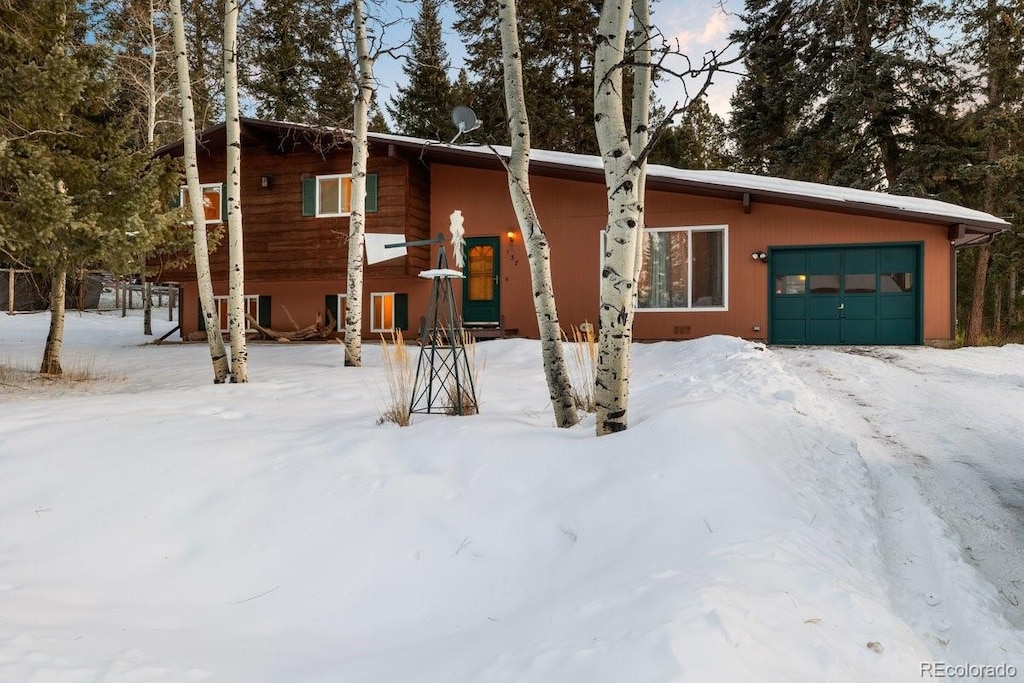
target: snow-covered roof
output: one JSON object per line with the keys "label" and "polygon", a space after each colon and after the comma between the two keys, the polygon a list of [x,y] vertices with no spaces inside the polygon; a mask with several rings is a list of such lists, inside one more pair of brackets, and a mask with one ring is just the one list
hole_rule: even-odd
{"label": "snow-covered roof", "polygon": [[[751,201],[820,208],[853,213],[873,214],[945,225],[964,225],[968,234],[960,237],[959,243],[969,243],[977,238],[1009,229],[1010,223],[994,215],[934,199],[913,197],[735,172],[712,170],[692,170],[652,164],[648,166],[648,188],[703,195],[739,197]],[[453,163],[497,164],[495,153],[506,159],[511,155],[509,146],[488,146],[477,144],[453,144],[420,138],[380,133],[369,133],[370,141],[416,151],[423,158]],[[598,178],[604,173],[599,156],[535,149],[530,154],[531,171],[554,174],[563,173]],[[291,122],[242,118],[243,127],[269,130],[323,132],[347,137],[351,132],[345,129],[317,127]],[[223,132],[224,123],[202,131],[201,140]],[[180,142],[161,148],[157,153],[172,153]]]}

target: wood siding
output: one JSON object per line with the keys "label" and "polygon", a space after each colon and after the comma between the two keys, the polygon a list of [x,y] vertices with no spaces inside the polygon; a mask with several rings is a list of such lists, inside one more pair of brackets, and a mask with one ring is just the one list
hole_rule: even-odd
{"label": "wood siding", "polygon": [[[299,281],[346,280],[349,217],[318,218],[302,215],[302,180],[320,175],[349,173],[351,168],[350,150],[339,151],[325,159],[315,152],[301,148],[285,154],[268,151],[264,145],[243,148],[242,202],[246,281],[295,280]],[[430,184],[423,182],[422,173],[410,174],[410,163],[375,147],[368,163],[368,171],[378,175],[378,210],[367,214],[367,232],[404,234],[411,227],[417,240],[428,231],[423,213]],[[366,267],[366,278],[390,278],[415,274],[426,259],[425,250],[421,249],[405,259],[396,259]],[[222,182],[225,176],[225,159],[222,152],[200,155],[200,176],[203,183]],[[211,270],[214,281],[227,279],[227,247],[222,242],[211,253]],[[158,277],[169,282],[194,279],[194,267],[180,270],[166,270]],[[261,187],[261,176],[272,176],[270,187]],[[419,182],[410,182],[411,174]]]}

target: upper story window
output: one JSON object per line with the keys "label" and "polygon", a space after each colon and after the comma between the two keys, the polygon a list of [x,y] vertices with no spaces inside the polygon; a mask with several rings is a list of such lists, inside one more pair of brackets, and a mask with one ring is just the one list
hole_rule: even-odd
{"label": "upper story window", "polygon": [[643,264],[638,281],[638,310],[718,309],[725,310],[727,306],[727,225],[668,228],[652,228],[644,231]]}
{"label": "upper story window", "polygon": [[[340,217],[349,216],[351,212],[351,201],[352,181],[351,174],[329,174],[303,179],[303,215],[319,217]],[[366,178],[366,209],[367,213],[377,211],[377,174],[369,173]]]}
{"label": "upper story window", "polygon": [[[201,185],[206,224],[223,222],[226,211],[225,203],[226,201],[223,183],[207,183]],[[190,207],[187,186],[181,186],[179,192],[179,206]]]}
{"label": "upper story window", "polygon": [[316,179],[316,217],[342,216],[349,215],[351,204],[351,175],[347,174],[319,176]]}

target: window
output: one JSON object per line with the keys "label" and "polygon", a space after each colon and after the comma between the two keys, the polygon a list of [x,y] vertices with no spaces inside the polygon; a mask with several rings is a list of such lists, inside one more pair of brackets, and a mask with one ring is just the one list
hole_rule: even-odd
{"label": "window", "polygon": [[319,176],[316,179],[316,217],[343,216],[349,214],[351,203],[351,175],[343,175]]}
{"label": "window", "polygon": [[[243,305],[245,313],[255,318],[262,327],[270,328],[271,297],[267,295],[245,295]],[[228,332],[228,296],[214,296],[221,332]],[[206,331],[206,325],[201,304],[197,297],[198,331]],[[244,324],[247,332],[253,328],[247,317]]]}
{"label": "window", "polygon": [[403,330],[408,329],[408,294],[390,292],[388,293],[371,293],[371,333],[378,333],[388,332],[399,329]]}
{"label": "window", "polygon": [[700,226],[683,228],[654,228],[645,230],[643,247],[643,264],[638,281],[638,310],[725,309],[727,305],[726,295],[727,285],[727,226]]}
{"label": "window", "polygon": [[324,324],[328,325],[333,318],[334,323],[333,330],[344,333],[347,296],[348,295],[344,293],[325,295],[325,307]]}
{"label": "window", "polygon": [[[302,184],[303,216],[313,216],[322,218],[350,216],[351,206],[352,178],[350,174],[332,174],[330,175],[320,175],[303,179]],[[377,212],[377,174],[369,173],[366,176],[366,212]]]}
{"label": "window", "polygon": [[796,294],[803,295],[806,289],[807,276],[803,274],[797,274],[795,275],[788,275],[776,276],[775,281],[775,293],[786,295]]}
{"label": "window", "polygon": [[[205,223],[219,223],[224,220],[223,216],[226,212],[224,186],[220,183],[201,184],[205,217]],[[179,205],[189,209],[189,205],[187,186],[181,186],[179,194]]]}
{"label": "window", "polygon": [[[221,330],[223,332],[228,332],[228,296],[214,296],[217,307]],[[244,312],[255,319],[259,320],[259,301],[260,297],[257,295],[244,295]],[[247,332],[252,329],[250,320],[246,316],[244,329]]]}

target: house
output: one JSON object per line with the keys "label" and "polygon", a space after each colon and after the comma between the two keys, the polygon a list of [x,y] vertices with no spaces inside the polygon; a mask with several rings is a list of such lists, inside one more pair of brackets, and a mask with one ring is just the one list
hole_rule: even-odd
{"label": "house", "polygon": [[[645,254],[634,331],[637,340],[674,340],[719,333],[783,344],[949,344],[955,337],[955,252],[960,248],[985,242],[1009,226],[998,217],[942,202],[720,171],[693,171],[650,165],[647,184]],[[341,138],[299,124],[242,119],[242,189],[247,307],[262,325],[284,330],[313,323],[317,316],[342,319],[346,286],[350,146]],[[402,235],[408,240],[425,240],[447,230],[453,209],[463,212],[467,246],[466,279],[455,285],[466,323],[512,329],[524,337],[538,336],[527,261],[508,193],[505,171],[491,148],[370,133],[367,233]],[[532,196],[551,245],[554,284],[562,326],[597,320],[602,236],[606,209],[603,170],[598,157],[534,150],[531,163]],[[415,331],[428,303],[430,282],[416,275],[434,264],[437,247],[411,246],[404,256],[365,267],[363,336],[371,339],[392,328]],[[200,169],[210,224],[224,219],[225,135],[221,124],[201,133]],[[164,270],[158,279],[180,283],[182,336],[199,330],[198,293],[193,269]],[[210,256],[214,283],[223,311],[228,279],[226,247],[221,246]],[[180,156],[181,142],[158,152]]]}

